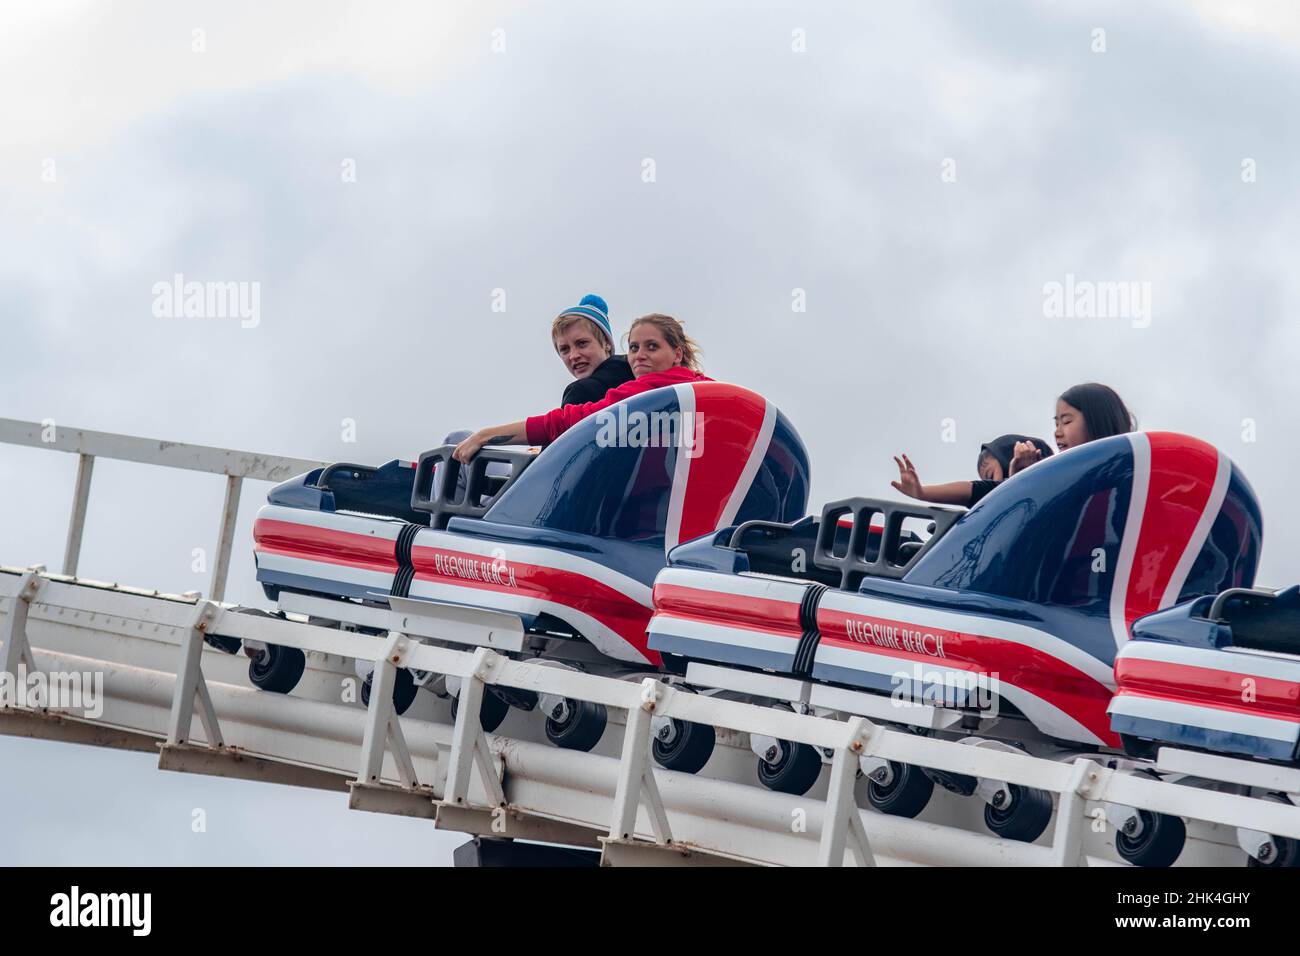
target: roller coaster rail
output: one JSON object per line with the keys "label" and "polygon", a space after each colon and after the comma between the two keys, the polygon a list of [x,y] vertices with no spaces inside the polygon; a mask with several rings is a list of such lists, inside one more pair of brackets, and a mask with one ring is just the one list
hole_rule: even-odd
{"label": "roller coaster rail", "polygon": [[224,475],[227,479],[209,596],[220,601],[224,596],[242,484],[245,478],[277,482],[327,464],[323,462],[166,441],[60,426],[53,421],[31,422],[0,417],[0,442],[54,450],[78,455],[78,467],[62,568],[63,574],[76,576],[95,461],[102,458]]}
{"label": "roller coaster rail", "polygon": [[[347,792],[349,808],[427,818],[445,830],[598,849],[606,865],[1114,865],[1095,824],[1112,804],[1187,818],[1194,862],[1222,862],[1245,831],[1300,839],[1300,806],[1118,770],[1088,756],[1060,762],[998,747],[968,745],[894,730],[861,717],[841,720],[686,692],[651,677],[619,679],[511,659],[486,646],[463,650],[421,643],[432,622],[447,643],[490,644],[484,635],[519,625],[496,613],[474,623],[450,608],[444,620],[390,611],[386,639],[311,623],[302,614],[276,617],[194,594],[175,595],[78,579],[74,574],[95,456],[227,474],[228,484],[220,531],[222,558],[213,577],[214,594],[222,592],[242,479],[276,480],[321,465],[316,462],[68,429],[54,442],[40,441],[41,424],[0,419],[0,441],[67,451],[81,456],[64,571],[0,566],[0,673],[103,674],[103,714],[0,702],[0,733],[159,753],[158,768]],[[1054,823],[1036,844],[1007,841],[952,822],[889,816],[858,806],[863,771],[883,759],[1043,789],[1057,795]],[[830,759],[824,785],[801,797],[767,791],[717,760],[695,776],[664,770],[653,763],[651,745],[656,716],[716,726],[734,754],[748,756],[747,734],[812,744]],[[515,734],[486,734],[476,718],[489,684],[600,704],[610,709],[610,729],[599,753],[565,750]],[[1186,778],[1300,794],[1300,770],[1164,748],[1158,767]],[[256,690],[236,657],[204,642],[211,635],[302,649],[309,669],[292,696]],[[431,719],[395,714],[392,693],[401,667],[460,680],[458,715],[450,722],[439,700],[418,709]],[[365,709],[338,693],[353,660],[374,661],[373,688]]]}

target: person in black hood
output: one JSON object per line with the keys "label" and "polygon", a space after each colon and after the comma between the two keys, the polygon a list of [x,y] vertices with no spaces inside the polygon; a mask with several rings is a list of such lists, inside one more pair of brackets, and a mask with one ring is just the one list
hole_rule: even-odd
{"label": "person in black hood", "polygon": [[575,379],[564,390],[561,406],[601,401],[609,390],[632,380],[633,376],[626,356],[614,354],[614,340],[606,303],[601,297],[589,293],[576,306],[562,312],[552,323],[552,340],[557,352]]}
{"label": "person in black hood", "polygon": [[909,496],[934,503],[973,506],[1003,481],[1037,461],[1053,454],[1050,446],[1040,438],[1016,434],[1007,434],[982,445],[977,461],[978,480],[951,482],[946,484],[925,486],[921,483],[915,468],[906,454],[894,459],[900,471],[899,481],[890,482],[895,489]]}
{"label": "person in black hood", "polygon": [[1002,481],[1036,461],[1052,455],[1052,449],[1043,439],[1017,434],[1007,434],[983,445],[977,460],[977,469],[981,479],[972,483],[971,505],[977,502]]}

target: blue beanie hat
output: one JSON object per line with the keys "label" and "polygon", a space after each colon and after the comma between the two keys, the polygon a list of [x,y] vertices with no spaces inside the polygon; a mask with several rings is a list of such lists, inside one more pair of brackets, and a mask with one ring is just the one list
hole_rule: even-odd
{"label": "blue beanie hat", "polygon": [[604,333],[611,348],[614,348],[614,338],[610,321],[608,317],[608,308],[606,302],[599,295],[589,294],[582,298],[577,306],[564,310],[559,317],[570,316],[579,316],[593,321]]}

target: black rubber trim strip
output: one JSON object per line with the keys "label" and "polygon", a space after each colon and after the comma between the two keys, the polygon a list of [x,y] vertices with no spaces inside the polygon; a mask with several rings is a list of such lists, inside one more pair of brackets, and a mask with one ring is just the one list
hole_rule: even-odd
{"label": "black rubber trim strip", "polygon": [[415,571],[413,565],[412,550],[414,538],[423,525],[408,522],[400,531],[395,543],[395,558],[398,564],[398,570],[395,575],[393,585],[390,593],[394,596],[403,597],[409,596],[410,587],[413,580]]}
{"label": "black rubber trim strip", "polygon": [[792,674],[799,677],[810,677],[816,652],[821,635],[817,625],[816,614],[821,598],[830,589],[826,584],[815,583],[808,586],[800,602],[800,620],[803,630],[794,658]]}
{"label": "black rubber trim strip", "polygon": [[399,565],[412,564],[412,551],[413,539],[423,526],[415,523],[407,523],[398,534],[395,546],[395,557]]}
{"label": "black rubber trim strip", "polygon": [[404,597],[409,597],[410,588],[414,575],[414,567],[408,564],[400,567],[394,579],[394,583],[391,592],[391,596]]}

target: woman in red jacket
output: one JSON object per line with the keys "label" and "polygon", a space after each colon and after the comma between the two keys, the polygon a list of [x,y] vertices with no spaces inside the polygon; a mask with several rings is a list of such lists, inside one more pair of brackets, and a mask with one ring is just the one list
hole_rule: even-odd
{"label": "woman in red jacket", "polygon": [[565,406],[528,419],[479,430],[457,446],[453,457],[465,464],[486,444],[550,444],[579,421],[628,397],[660,387],[698,381],[712,381],[698,371],[698,346],[688,337],[677,319],[661,314],[650,314],[637,319],[632,323],[628,338],[628,357],[634,379],[609,390],[600,401]]}

